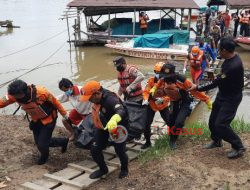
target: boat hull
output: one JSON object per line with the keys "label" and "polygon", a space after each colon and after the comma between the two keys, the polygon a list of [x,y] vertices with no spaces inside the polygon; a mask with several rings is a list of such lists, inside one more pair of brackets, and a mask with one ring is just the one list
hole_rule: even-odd
{"label": "boat hull", "polygon": [[106,44],[105,46],[112,49],[114,52],[120,54],[133,57],[149,59],[169,60],[183,61],[187,58],[188,52],[172,52],[162,51],[158,49],[156,50],[152,50],[140,48],[128,48],[114,45],[110,44]]}
{"label": "boat hull", "polygon": [[250,44],[246,44],[239,42],[237,44],[244,49],[249,50],[250,52]]}
{"label": "boat hull", "polygon": [[235,40],[240,47],[242,47],[242,48],[250,51],[250,38],[246,37],[240,37],[242,38],[238,38]]}

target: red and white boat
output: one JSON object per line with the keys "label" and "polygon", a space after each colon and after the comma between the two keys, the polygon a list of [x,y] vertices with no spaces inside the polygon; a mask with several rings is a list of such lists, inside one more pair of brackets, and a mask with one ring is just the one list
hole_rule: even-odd
{"label": "red and white boat", "polygon": [[250,50],[250,37],[239,37],[235,40],[236,42],[236,43],[244,49],[249,50]]}

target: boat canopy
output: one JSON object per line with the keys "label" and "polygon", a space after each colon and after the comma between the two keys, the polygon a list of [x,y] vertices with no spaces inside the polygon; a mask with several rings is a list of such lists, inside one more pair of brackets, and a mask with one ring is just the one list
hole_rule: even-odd
{"label": "boat canopy", "polygon": [[135,38],[134,39],[134,47],[153,48],[169,48],[169,45],[172,44],[188,44],[189,42],[189,31],[185,30],[163,30],[153,34],[146,34],[142,36]]}
{"label": "boat canopy", "polygon": [[156,33],[159,34],[173,34],[173,43],[176,44],[188,44],[189,42],[190,35],[190,31],[186,30],[178,30],[172,29],[174,30],[161,30]]}
{"label": "boat canopy", "polygon": [[142,36],[135,38],[134,39],[134,48],[138,47],[147,48],[169,48],[170,41],[172,40],[173,34],[167,34],[163,33],[161,34],[146,34]]}

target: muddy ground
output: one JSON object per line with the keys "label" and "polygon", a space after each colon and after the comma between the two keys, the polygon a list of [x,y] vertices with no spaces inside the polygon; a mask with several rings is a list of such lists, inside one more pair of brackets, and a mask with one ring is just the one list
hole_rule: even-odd
{"label": "muddy ground", "polygon": [[[29,130],[27,120],[19,116],[0,116],[0,182],[7,181],[7,187],[3,189],[15,189],[18,185],[30,180],[42,177],[43,173],[53,172],[57,171],[66,167],[68,163],[84,159],[89,156],[89,152],[84,150],[75,148],[74,144],[69,144],[68,151],[62,155],[59,148],[51,148],[50,157],[48,163],[42,166],[35,165],[39,157],[39,154],[34,143],[32,131]],[[54,132],[53,136],[65,136],[66,133],[60,128],[56,128]],[[10,182],[6,180],[6,176],[11,180]]]}
{"label": "muddy ground", "polygon": [[[248,151],[244,157],[234,160],[228,160],[225,153],[230,149],[229,145],[225,143],[225,147],[214,150],[203,150],[201,145],[206,142],[191,142],[187,139],[182,138],[178,143],[179,149],[166,155],[162,160],[154,160],[142,165],[137,161],[133,161],[129,166],[130,174],[126,179],[121,180],[117,178],[119,170],[93,185],[88,189],[92,190],[101,189],[101,190],[116,189],[144,190],[147,189],[219,189],[230,189],[250,190],[250,154]],[[44,173],[56,171],[66,167],[67,163],[83,159],[90,154],[86,151],[76,149],[71,143],[66,154],[61,154],[59,149],[52,149],[50,159],[47,164],[40,166],[35,165],[39,154],[34,144],[32,132],[28,129],[26,121],[19,117],[7,116],[0,116],[1,127],[0,128],[0,142],[1,146],[0,153],[0,181],[6,181],[7,187],[2,189],[15,189],[20,184],[41,177]],[[241,135],[246,146],[250,148],[250,133]],[[63,134],[60,129],[56,129],[53,136],[62,136]],[[6,180],[6,176],[9,181]]]}

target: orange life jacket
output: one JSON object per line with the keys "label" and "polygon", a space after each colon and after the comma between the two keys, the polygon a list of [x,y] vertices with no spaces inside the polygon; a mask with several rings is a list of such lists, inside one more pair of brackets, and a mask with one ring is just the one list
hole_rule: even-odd
{"label": "orange life jacket", "polygon": [[[166,95],[164,91],[166,82],[163,82],[155,81],[155,79],[154,77],[150,77],[148,81],[147,86],[146,86],[144,91],[143,94],[144,99],[148,99],[149,100],[149,104],[152,109],[152,110],[156,111],[160,111],[166,108],[168,105],[170,101],[170,98],[167,96]],[[150,95],[150,91],[155,85],[157,88],[153,97]],[[164,98],[163,99],[163,103],[161,104],[156,104],[155,102],[158,97]]]}
{"label": "orange life jacket", "polygon": [[191,52],[189,56],[190,60],[190,66],[195,70],[201,70],[201,66],[203,59],[203,51],[200,50],[200,51],[197,57],[194,57],[192,54]]}
{"label": "orange life jacket", "polygon": [[31,92],[31,98],[29,102],[29,103],[26,104],[17,102],[21,107],[27,114],[31,116],[32,120],[35,121],[46,118],[47,117],[51,115],[53,112],[53,116],[57,117],[55,112],[54,114],[53,111],[56,112],[54,107],[51,102],[46,101],[42,103],[38,103],[37,100],[37,96],[36,87],[33,85],[30,86]]}
{"label": "orange life jacket", "polygon": [[[122,72],[118,72],[118,80],[120,84],[122,92],[126,92],[126,88],[137,78],[134,76],[130,75],[129,70],[130,72],[130,69],[134,68],[138,69],[133,65],[127,65],[124,71]],[[137,84],[135,89],[129,94],[130,97],[134,97],[142,94],[143,93],[141,83],[140,83],[138,84]]]}
{"label": "orange life jacket", "polygon": [[248,24],[249,22],[249,16],[245,15],[241,18],[241,23],[243,23]]}
{"label": "orange life jacket", "polygon": [[140,23],[140,28],[147,28],[148,26],[147,20],[143,17],[145,16],[141,16],[139,19]]}
{"label": "orange life jacket", "polygon": [[176,84],[172,83],[174,84],[166,84],[164,91],[165,94],[169,97],[170,97],[170,100],[173,101],[177,101],[181,99],[181,95],[180,94],[179,89]]}
{"label": "orange life jacket", "polygon": [[92,109],[92,116],[93,122],[95,126],[96,127],[100,129],[103,129],[104,128],[100,119],[99,114],[101,106],[100,104],[93,104]]}

